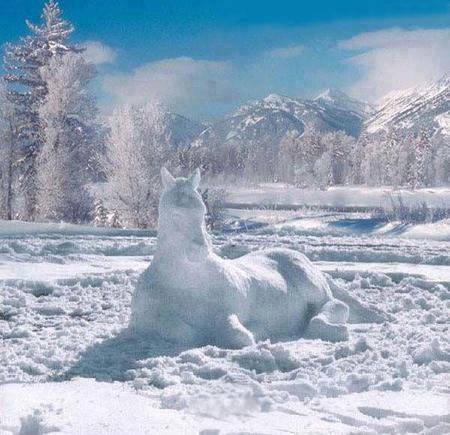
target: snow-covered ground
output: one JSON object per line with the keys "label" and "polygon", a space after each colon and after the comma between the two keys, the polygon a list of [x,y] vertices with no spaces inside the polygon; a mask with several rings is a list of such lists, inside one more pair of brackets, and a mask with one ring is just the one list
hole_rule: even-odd
{"label": "snow-covered ground", "polygon": [[448,399],[450,380],[449,320],[450,288],[450,238],[441,236],[446,222],[412,227],[377,222],[363,215],[230,210],[227,226],[214,237],[215,250],[229,259],[265,247],[281,246],[301,251],[354,296],[386,312],[388,320],[383,323],[350,324],[350,342],[334,343],[303,339],[282,343],[263,342],[240,350],[224,350],[209,346],[196,349],[176,348],[164,342],[132,338],[125,329],[129,319],[131,297],[138,274],[149,264],[155,249],[155,233],[59,225],[34,225],[0,222],[0,433],[38,434],[52,432],[85,434],[196,433],[210,434],[361,433],[449,433]]}

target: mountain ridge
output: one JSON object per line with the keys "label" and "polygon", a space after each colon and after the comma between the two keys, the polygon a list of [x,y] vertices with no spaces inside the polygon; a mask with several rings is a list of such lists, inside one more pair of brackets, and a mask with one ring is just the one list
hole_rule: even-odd
{"label": "mountain ridge", "polygon": [[424,128],[433,130],[434,133],[440,131],[446,134],[450,134],[450,130],[447,133],[450,114],[450,73],[448,73],[436,81],[429,82],[425,84],[400,91],[391,92],[381,99],[377,112],[370,118],[366,122],[364,128],[367,133],[372,134],[391,128],[404,128],[408,130],[415,130]]}
{"label": "mountain ridge", "polygon": [[248,102],[240,106],[228,117],[214,123],[206,128],[195,141],[195,146],[219,146],[244,144],[249,147],[256,146],[269,150],[277,148],[282,138],[292,132],[300,135],[309,129],[323,134],[332,132],[343,131],[350,136],[357,137],[360,133],[365,121],[372,112],[370,106],[354,99],[339,91],[329,90],[314,99],[299,99],[272,93],[262,99]]}
{"label": "mountain ridge", "polygon": [[261,99],[244,103],[228,116],[210,124],[204,124],[191,120],[187,117],[168,111],[164,117],[164,130],[173,149],[193,145],[199,147],[224,146],[228,144],[232,146],[261,147],[268,150],[275,150],[283,138],[290,133],[301,135],[308,130],[323,134],[331,132],[342,131],[351,136],[357,138],[362,134],[371,135],[393,128],[399,128],[410,130],[426,129],[434,133],[439,132],[445,135],[450,135],[450,73],[445,75],[439,80],[405,90],[392,92],[383,98],[377,107],[351,97],[339,90],[329,88],[311,99],[301,99],[273,93]]}

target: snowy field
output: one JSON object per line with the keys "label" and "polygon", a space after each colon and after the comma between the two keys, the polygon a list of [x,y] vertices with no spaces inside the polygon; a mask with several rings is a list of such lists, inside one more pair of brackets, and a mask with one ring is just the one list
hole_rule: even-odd
{"label": "snowy field", "polygon": [[392,196],[395,200],[400,195],[406,205],[415,205],[425,202],[431,207],[450,208],[450,191],[449,187],[417,189],[413,191],[404,189],[393,190],[392,187],[339,186],[330,187],[324,190],[298,188],[291,185],[279,183],[265,184],[231,189],[227,200],[232,203],[257,204],[300,205],[338,207],[381,207],[390,206]]}
{"label": "snowy field", "polygon": [[38,225],[0,222],[0,434],[35,434],[59,432],[69,434],[278,434],[295,433],[334,434],[415,433],[442,434],[450,432],[449,388],[450,380],[449,308],[450,302],[450,231],[448,222],[414,226],[381,223],[360,214],[311,213],[230,210],[225,228],[213,237],[215,250],[228,259],[266,247],[287,247],[304,253],[324,271],[330,274],[335,285],[386,313],[386,320],[380,323],[350,324],[350,341],[339,343],[303,339],[281,343],[262,342],[240,350],[223,350],[211,346],[195,349],[175,348],[167,343],[133,339],[127,332],[131,297],[137,277],[151,262],[156,241],[154,232],[100,229],[65,225]]}

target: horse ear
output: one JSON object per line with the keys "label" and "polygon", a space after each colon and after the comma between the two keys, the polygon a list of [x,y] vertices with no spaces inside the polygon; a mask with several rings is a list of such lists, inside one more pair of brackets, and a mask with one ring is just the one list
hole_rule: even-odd
{"label": "horse ear", "polygon": [[200,169],[198,168],[196,168],[194,172],[191,175],[188,180],[189,180],[194,190],[196,190],[199,186],[201,180],[201,176]]}
{"label": "horse ear", "polygon": [[161,170],[161,176],[163,187],[166,188],[173,186],[175,182],[175,179],[165,167],[162,167]]}

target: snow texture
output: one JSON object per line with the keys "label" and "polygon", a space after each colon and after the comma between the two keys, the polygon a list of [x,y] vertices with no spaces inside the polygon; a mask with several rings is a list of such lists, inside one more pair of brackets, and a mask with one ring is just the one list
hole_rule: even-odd
{"label": "snow texture", "polygon": [[261,341],[241,349],[177,345],[145,335],[128,334],[132,297],[137,281],[157,250],[155,232],[54,224],[0,222],[0,434],[18,434],[22,428],[36,427],[44,432],[51,428],[63,434],[146,433],[188,434],[271,433],[338,434],[411,433],[441,434],[449,432],[448,393],[450,343],[448,338],[450,287],[450,243],[437,237],[443,226],[429,223],[425,238],[415,239],[400,231],[371,231],[372,221],[367,215],[312,211],[230,210],[224,228],[210,237],[214,251],[224,258],[236,258],[265,248],[288,248],[302,253],[323,271],[336,298],[350,297],[377,314],[362,323],[354,304],[348,321],[349,341],[337,343],[302,337],[276,343]]}

